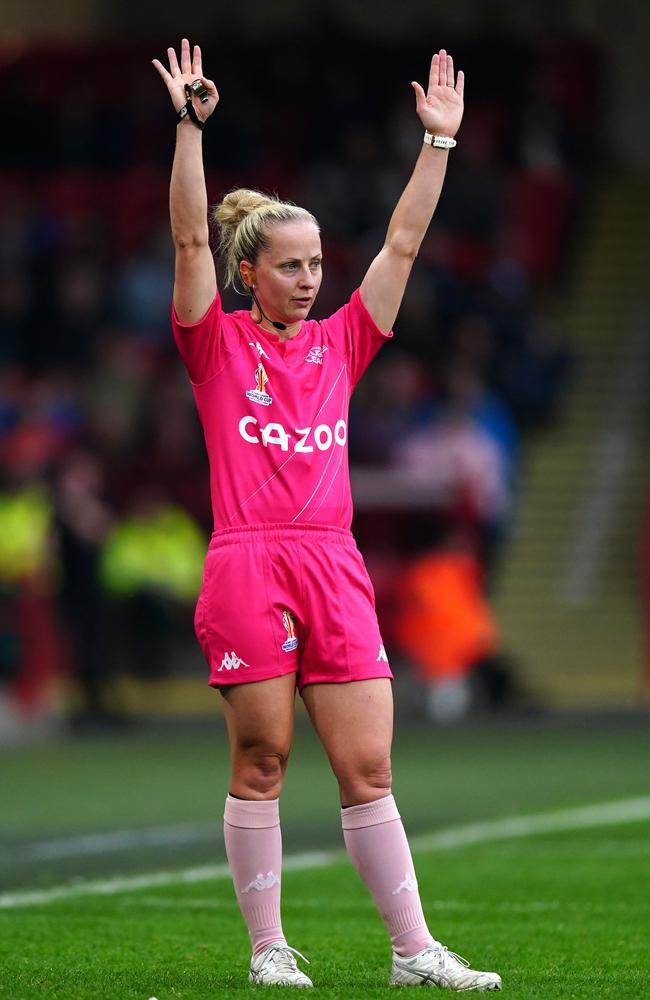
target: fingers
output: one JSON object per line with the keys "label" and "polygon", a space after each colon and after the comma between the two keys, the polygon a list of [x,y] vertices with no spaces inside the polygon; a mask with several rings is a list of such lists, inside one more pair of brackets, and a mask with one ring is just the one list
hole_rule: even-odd
{"label": "fingers", "polygon": [[446,80],[447,86],[454,87],[454,67],[452,55],[447,54]]}
{"label": "fingers", "polygon": [[464,92],[464,72],[461,70],[459,70],[457,76],[457,80],[455,89],[458,94],[462,99]]}
{"label": "fingers", "polygon": [[439,85],[439,67],[440,61],[438,52],[433,55],[431,63],[428,86],[429,90]]}
{"label": "fingers", "polygon": [[438,55],[439,81],[440,86],[447,86],[447,54],[445,50],[441,49]]}
{"label": "fingers", "polygon": [[153,59],[152,63],[159,73],[163,80],[167,83],[173,79],[171,75],[162,64],[158,59]]}
{"label": "fingers", "polygon": [[181,70],[184,75],[188,75],[191,74],[192,68],[190,53],[190,44],[188,38],[183,38],[181,45]]}
{"label": "fingers", "polygon": [[202,58],[200,45],[195,45],[190,58],[190,44],[188,39],[183,38],[181,43],[180,66],[173,46],[167,49],[170,70],[168,72],[157,59],[151,61],[166,82],[170,79],[183,75],[198,77],[203,77]]}
{"label": "fingers", "polygon": [[219,98],[218,92],[216,86],[214,82],[203,77],[200,77],[201,81],[207,89],[210,96],[214,97]]}
{"label": "fingers", "polygon": [[[433,88],[439,86],[448,86],[456,89],[458,93],[462,95],[462,85],[460,90],[455,86],[454,79],[454,68],[453,57],[447,53],[445,49],[440,49],[439,52],[434,54],[432,58],[429,79],[429,91]],[[462,71],[457,75],[460,78]]]}
{"label": "fingers", "polygon": [[175,51],[173,47],[169,47],[167,50],[168,60],[169,58],[170,72],[172,77],[177,77],[181,75],[181,71],[178,62]]}
{"label": "fingers", "polygon": [[423,89],[419,83],[413,80],[411,84],[414,90],[416,98],[416,108],[420,108],[422,104],[426,103],[426,95]]}
{"label": "fingers", "polygon": [[191,74],[199,77],[203,77],[201,49],[199,45],[195,45],[193,50],[192,67]]}

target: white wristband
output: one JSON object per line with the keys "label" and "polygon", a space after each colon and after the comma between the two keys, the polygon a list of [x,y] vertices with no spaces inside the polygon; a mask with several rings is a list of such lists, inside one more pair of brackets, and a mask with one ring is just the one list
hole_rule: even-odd
{"label": "white wristband", "polygon": [[425,130],[423,142],[433,147],[445,149],[451,149],[457,145],[456,140],[452,138],[445,136],[434,135]]}

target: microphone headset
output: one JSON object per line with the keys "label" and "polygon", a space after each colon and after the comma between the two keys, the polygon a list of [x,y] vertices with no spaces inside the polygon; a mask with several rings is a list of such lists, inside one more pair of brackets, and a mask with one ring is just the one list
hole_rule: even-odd
{"label": "microphone headset", "polygon": [[272,321],[266,315],[262,309],[261,305],[255,293],[254,287],[250,285],[250,290],[252,297],[260,312],[261,316],[273,325],[273,327],[279,331],[283,331],[287,329],[286,325],[280,322]]}

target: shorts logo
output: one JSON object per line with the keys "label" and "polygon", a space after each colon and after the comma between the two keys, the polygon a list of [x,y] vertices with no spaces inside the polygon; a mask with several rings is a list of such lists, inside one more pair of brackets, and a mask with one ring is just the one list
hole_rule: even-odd
{"label": "shorts logo", "polygon": [[375,662],[383,661],[388,663],[388,659],[383,643],[379,646],[379,652]]}
{"label": "shorts logo", "polygon": [[288,634],[287,639],[283,642],[282,647],[283,651],[287,652],[295,650],[297,648],[299,640],[295,633],[295,621],[293,615],[289,610],[285,609],[282,615],[283,624]]}
{"label": "shorts logo", "polygon": [[328,350],[327,346],[323,347],[317,346],[311,348],[307,356],[303,358],[304,361],[321,365],[323,364],[323,355]]}
{"label": "shorts logo", "polygon": [[240,666],[249,667],[250,665],[237,656],[234,651],[225,653],[221,664],[217,671],[226,670],[228,671],[233,670],[237,670]]}
{"label": "shorts logo", "polygon": [[255,389],[248,390],[246,393],[247,398],[254,402],[267,406],[272,403],[272,399],[265,391],[265,386],[268,382],[268,376],[261,362],[260,362],[255,373],[257,385]]}

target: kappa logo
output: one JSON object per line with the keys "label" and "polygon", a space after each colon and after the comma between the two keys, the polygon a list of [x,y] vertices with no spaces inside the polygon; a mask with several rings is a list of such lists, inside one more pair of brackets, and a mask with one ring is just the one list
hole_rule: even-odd
{"label": "kappa logo", "polygon": [[388,663],[388,659],[383,643],[379,647],[379,652],[375,662],[383,661]]}
{"label": "kappa logo", "polygon": [[411,873],[407,872],[405,875],[404,880],[399,884],[398,888],[392,891],[392,895],[397,895],[403,891],[414,892],[417,888],[417,881]]}
{"label": "kappa logo", "polygon": [[250,346],[257,350],[260,359],[262,356],[268,359],[270,358],[266,353],[263,348],[258,341],[254,342],[249,342],[249,346]]}
{"label": "kappa logo", "polygon": [[265,387],[268,382],[268,376],[261,361],[255,372],[256,382],[256,389],[247,390],[246,394],[247,398],[254,402],[258,403],[265,406],[269,406],[272,402],[272,398],[265,392]]}
{"label": "kappa logo", "polygon": [[311,348],[307,356],[303,358],[304,361],[321,365],[323,364],[323,355],[328,349],[327,345],[324,347],[316,346]]}
{"label": "kappa logo", "polygon": [[234,651],[225,653],[221,664],[217,672],[224,670],[230,671],[231,670],[236,670],[241,666],[246,667],[250,667],[250,665],[237,656]]}
{"label": "kappa logo", "polygon": [[296,649],[299,641],[295,631],[295,620],[292,614],[289,610],[285,609],[282,615],[283,624],[288,634],[287,638],[282,645],[282,650],[286,652],[292,651]]}
{"label": "kappa logo", "polygon": [[265,877],[262,873],[258,873],[255,879],[249,883],[246,887],[242,889],[242,893],[248,893],[252,890],[261,891],[272,888],[274,886],[280,884],[280,877],[270,870]]}

